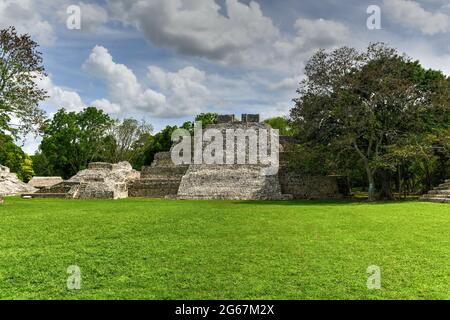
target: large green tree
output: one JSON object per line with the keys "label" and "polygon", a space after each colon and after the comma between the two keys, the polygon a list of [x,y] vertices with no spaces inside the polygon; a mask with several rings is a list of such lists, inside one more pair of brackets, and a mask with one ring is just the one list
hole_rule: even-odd
{"label": "large green tree", "polygon": [[[45,119],[43,110],[39,108],[39,103],[46,98],[46,92],[38,87],[37,80],[45,76],[45,72],[42,63],[41,53],[37,50],[38,46],[31,38],[28,34],[18,35],[14,27],[0,30],[0,132],[8,131],[16,137],[21,133],[28,133],[32,131],[37,131]],[[12,118],[18,119],[18,124],[12,124]]]}
{"label": "large green tree", "polygon": [[0,164],[4,165],[10,168],[12,172],[15,172],[21,180],[27,182],[33,177],[34,173],[32,166],[32,160],[28,155],[24,153],[22,149],[14,143],[12,136],[0,133]]}
{"label": "large green tree", "polygon": [[110,145],[107,143],[110,130],[115,121],[108,115],[94,107],[89,107],[80,112],[68,112],[64,109],[60,109],[54,116],[52,120],[45,125],[43,138],[40,148],[40,152],[45,158],[51,168],[52,174],[68,178],[77,173],[80,169],[85,169],[90,162],[97,161],[103,161]]}
{"label": "large green tree", "polygon": [[389,183],[392,166],[389,155],[398,146],[404,146],[412,141],[420,141],[420,137],[436,128],[444,130],[448,126],[450,98],[449,81],[441,72],[426,72],[417,62],[413,62],[393,49],[381,44],[371,44],[365,52],[359,52],[353,48],[343,47],[330,52],[319,50],[306,65],[306,78],[298,88],[299,97],[295,99],[296,105],[290,112],[300,139],[320,144],[327,147],[327,152],[335,157],[348,153],[356,155],[365,172],[369,187],[369,200],[375,200],[375,181],[377,176],[382,183],[380,189],[385,191],[390,189]]}
{"label": "large green tree", "polygon": [[153,136],[151,141],[147,147],[145,154],[144,164],[149,166],[152,162],[156,153],[160,152],[169,151],[172,145],[172,133],[179,127],[173,126],[168,125],[162,130]]}
{"label": "large green tree", "polygon": [[154,130],[152,126],[144,121],[139,122],[138,120],[132,118],[128,118],[121,121],[117,121],[115,125],[111,127],[110,145],[111,143],[110,153],[107,161],[115,163],[121,161],[127,161],[133,164],[137,161],[137,165],[142,164],[141,158],[144,153],[146,148],[151,141],[151,132]]}

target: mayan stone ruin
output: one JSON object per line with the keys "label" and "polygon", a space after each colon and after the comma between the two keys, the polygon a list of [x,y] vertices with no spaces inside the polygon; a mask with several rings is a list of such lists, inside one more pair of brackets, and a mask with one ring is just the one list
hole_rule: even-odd
{"label": "mayan stone ruin", "polygon": [[9,168],[0,164],[0,196],[11,195],[19,195],[23,193],[34,193],[37,189],[23,182],[19,179],[15,173],[11,173]]}
{"label": "mayan stone ruin", "polygon": [[174,165],[171,156],[171,152],[161,152],[156,154],[151,166],[144,166],[140,173],[140,178],[129,182],[128,187],[129,197],[160,197],[173,196],[177,195],[181,179],[185,174],[188,168],[188,165]]}
{"label": "mayan stone ruin", "polygon": [[47,187],[50,187],[60,183],[64,180],[60,177],[48,177],[34,176],[27,184],[35,188],[40,189]]}
{"label": "mayan stone ruin", "polygon": [[[244,150],[246,162],[243,164],[228,164],[191,164],[181,181],[177,196],[178,199],[222,199],[245,200],[281,200],[293,198],[287,194],[282,194],[281,188],[277,174],[271,175],[264,175],[262,170],[267,166],[260,163],[255,163],[249,164],[249,146]],[[236,121],[233,115],[219,117],[218,124],[208,125],[204,130],[215,129],[220,132],[223,140],[224,158],[228,157],[226,129],[245,131],[252,128],[256,133],[265,130],[271,130],[270,126],[264,123],[259,123],[259,115],[248,115],[244,114],[241,121]],[[237,149],[237,144],[233,140],[234,148],[231,153],[234,159],[239,152]],[[204,141],[203,150],[207,147],[208,143]]]}
{"label": "mayan stone ruin", "polygon": [[450,203],[450,179],[446,179],[443,183],[439,185],[432,190],[431,190],[426,194],[422,195],[421,199],[419,200],[433,202],[446,203]]}
{"label": "mayan stone ruin", "polygon": [[88,168],[79,172],[70,179],[48,187],[43,187],[37,192],[26,196],[46,198],[50,198],[54,197],[61,198],[84,199],[119,199],[128,197],[128,183],[139,178],[139,172],[135,171],[128,162],[122,162],[115,164],[95,162],[89,164]]}
{"label": "mayan stone ruin", "polygon": [[[53,184],[58,178],[50,178],[45,182],[53,185],[41,186],[46,179],[36,178],[36,186],[40,188],[36,193],[24,194],[33,197],[54,197],[80,199],[117,199],[131,197],[142,197],[184,199],[219,199],[242,200],[267,200],[343,198],[348,195],[348,186],[343,178],[335,176],[307,176],[292,172],[288,168],[286,161],[287,156],[295,143],[295,139],[288,137],[279,137],[279,169],[276,174],[267,175],[261,174],[262,170],[268,166],[259,163],[253,164],[246,162],[242,164],[174,164],[171,157],[171,152],[161,152],[156,154],[151,165],[142,167],[140,172],[133,170],[129,162],[122,162],[117,164],[103,163],[91,163],[87,168],[68,180]],[[243,114],[240,121],[233,115],[219,115],[217,124],[207,126],[203,129],[215,129],[223,135],[224,151],[227,143],[225,134],[227,129],[242,130],[252,129],[257,130],[268,130],[272,128],[268,125],[259,121],[259,115]],[[245,148],[245,158],[249,158],[249,148]],[[207,147],[208,143],[204,142],[203,148]],[[239,153],[235,146],[234,153]]]}

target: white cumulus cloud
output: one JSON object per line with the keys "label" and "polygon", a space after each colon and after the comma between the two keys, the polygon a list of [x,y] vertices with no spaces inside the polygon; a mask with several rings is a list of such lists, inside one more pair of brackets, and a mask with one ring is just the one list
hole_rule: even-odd
{"label": "white cumulus cloud", "polygon": [[0,28],[6,28],[13,25],[19,33],[27,33],[31,35],[41,44],[47,45],[53,43],[56,38],[52,25],[46,20],[43,17],[40,13],[39,6],[36,1],[30,0],[0,0]]}
{"label": "white cumulus cloud", "polygon": [[186,115],[193,115],[206,105],[210,96],[208,89],[203,84],[206,76],[204,72],[191,66],[186,67],[175,72],[169,72],[153,65],[148,68],[148,78],[158,91],[138,80],[134,72],[124,64],[116,63],[107,49],[101,46],[95,46],[90,55],[83,65],[83,69],[104,81],[108,88],[108,104],[101,100],[94,102],[105,109],[114,110],[121,108],[121,112],[137,111],[163,118],[178,117]]}
{"label": "white cumulus cloud", "polygon": [[109,5],[114,17],[127,24],[133,25],[143,32],[148,39],[157,45],[172,47],[183,53],[202,56],[218,60],[238,59],[239,53],[248,49],[258,43],[269,41],[280,32],[274,25],[271,19],[264,16],[258,3],[251,1],[248,5],[235,0],[226,0],[224,6],[225,15],[220,12],[220,6],[213,0],[166,0],[162,1],[148,0],[109,0]]}
{"label": "white cumulus cloud", "polygon": [[89,57],[84,63],[83,68],[93,75],[101,79],[107,83],[110,100],[117,104],[122,106],[125,110],[139,109],[151,113],[159,113],[165,104],[166,100],[164,95],[142,85],[139,82],[133,71],[126,66],[113,61],[113,58],[106,48],[101,46],[95,46],[92,51]]}
{"label": "white cumulus cloud", "polygon": [[73,111],[78,112],[89,106],[94,106],[110,114],[117,114],[121,112],[121,108],[120,105],[111,102],[106,99],[99,99],[92,102],[88,105],[84,103],[80,95],[76,92],[72,90],[64,88],[55,84],[50,76],[46,76],[36,81],[39,88],[46,91],[48,97],[45,102],[51,105],[56,109],[64,108],[68,111]]}
{"label": "white cumulus cloud", "polygon": [[64,108],[69,111],[79,111],[86,107],[82,100],[80,96],[77,92],[65,89],[55,85],[50,77],[46,76],[39,80],[38,83],[39,88],[45,90],[48,96],[47,102],[54,106],[56,108]]}
{"label": "white cumulus cloud", "polygon": [[393,21],[405,27],[415,30],[419,30],[426,35],[432,35],[440,33],[447,33],[450,29],[450,19],[448,15],[440,12],[430,12],[426,10],[417,2],[409,0],[383,0],[384,10]]}

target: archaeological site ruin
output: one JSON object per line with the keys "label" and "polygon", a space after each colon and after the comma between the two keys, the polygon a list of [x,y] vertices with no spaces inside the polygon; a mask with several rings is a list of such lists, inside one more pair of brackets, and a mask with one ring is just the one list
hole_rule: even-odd
{"label": "archaeological site ruin", "polygon": [[[171,157],[171,152],[163,152],[156,154],[151,166],[143,166],[140,172],[133,170],[130,164],[126,162],[116,164],[102,163],[91,163],[87,168],[68,180],[45,186],[39,185],[39,191],[22,191],[24,196],[38,198],[54,197],[80,199],[117,199],[131,197],[147,197],[181,199],[221,199],[244,200],[270,200],[342,198],[348,195],[349,191],[344,179],[336,176],[306,176],[290,171],[287,165],[286,160],[295,142],[291,137],[279,137],[279,168],[275,174],[265,175],[260,173],[267,165],[259,163],[223,164],[190,163],[186,164],[174,164]],[[204,129],[213,129],[223,134],[223,144],[227,145],[226,134],[226,129],[243,130],[268,130],[272,128],[267,124],[259,121],[259,115],[243,114],[240,122],[232,115],[219,115],[217,124],[209,125]],[[207,148],[209,144],[202,142],[203,149]],[[249,158],[247,147],[245,156]],[[56,182],[56,177],[51,179]]]}
{"label": "archaeological site ruin", "polygon": [[11,173],[9,168],[0,164],[0,196],[5,195],[19,195],[23,193],[31,193],[36,191],[37,189],[32,186],[25,183],[20,180],[15,173]]}

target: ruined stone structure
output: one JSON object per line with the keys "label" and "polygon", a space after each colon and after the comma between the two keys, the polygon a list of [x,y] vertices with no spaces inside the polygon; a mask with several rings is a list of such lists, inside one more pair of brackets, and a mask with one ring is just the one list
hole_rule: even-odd
{"label": "ruined stone structure", "polygon": [[450,203],[450,179],[446,179],[445,182],[436,187],[432,190],[431,190],[426,194],[421,197],[420,200],[424,201],[437,202],[446,203]]}
{"label": "ruined stone structure", "polygon": [[297,141],[292,137],[280,137],[280,167],[278,173],[278,177],[283,195],[284,194],[291,194],[294,199],[340,199],[350,196],[351,192],[347,179],[341,176],[333,176],[307,175],[299,173],[289,169],[288,162],[291,153]]}
{"label": "ruined stone structure", "polygon": [[15,173],[11,173],[9,168],[5,166],[0,165],[0,195],[18,195],[22,193],[34,193],[37,189],[23,182],[19,179]]}
{"label": "ruined stone structure", "polygon": [[[288,137],[280,137],[280,151],[279,156],[280,166],[277,174],[265,175],[261,172],[268,167],[260,163],[249,164],[249,160],[242,164],[220,164],[187,164],[175,165],[171,158],[171,152],[163,152],[156,154],[151,166],[144,166],[140,173],[132,169],[130,164],[126,162],[117,164],[101,163],[91,163],[87,169],[80,172],[70,179],[51,186],[44,186],[36,193],[29,195],[34,197],[89,198],[114,199],[130,197],[153,197],[183,199],[223,199],[246,200],[270,200],[328,198],[341,198],[348,195],[348,188],[345,183],[340,177],[330,176],[306,176],[292,172],[288,168],[286,161],[287,156],[295,143],[295,139]],[[226,129],[253,129],[258,132],[262,129],[266,130],[270,129],[270,125],[259,122],[259,115],[243,114],[240,122],[232,115],[219,115],[217,124],[207,126],[203,129],[215,129],[222,133],[224,148],[224,159],[226,159]],[[245,158],[249,159],[249,149],[245,147]],[[203,150],[210,144],[203,141]],[[233,157],[238,153],[236,142]],[[255,146],[259,146],[258,139]],[[269,151],[273,147],[269,145]]]}
{"label": "ruined stone structure", "polygon": [[285,168],[281,168],[278,174],[282,192],[292,195],[294,199],[339,199],[350,195],[350,191],[344,177],[336,176],[311,176],[290,172]]}
{"label": "ruined stone structure", "polygon": [[[281,187],[276,174],[272,175],[263,175],[263,169],[269,166],[259,163],[249,164],[249,148],[245,148],[246,160],[245,164],[225,164],[225,159],[223,164],[191,164],[186,173],[182,178],[177,196],[178,199],[222,199],[245,200],[278,200],[289,199],[292,197],[287,194],[282,194]],[[260,130],[267,130],[272,127],[264,123],[259,123],[259,115],[251,115],[243,114],[241,122],[237,122],[232,116],[228,116],[229,122],[225,122],[226,118],[222,118],[221,123],[207,126],[205,129],[216,129],[221,132],[223,139],[224,159],[226,158],[227,148],[227,144],[226,129],[239,129],[244,130],[253,129],[256,133]],[[237,153],[237,140],[234,145],[233,156]],[[204,142],[203,149],[209,144]]]}
{"label": "ruined stone structure", "polygon": [[156,154],[151,166],[144,166],[140,174],[140,178],[129,182],[128,187],[128,195],[131,197],[158,197],[173,196],[177,194],[181,179],[188,169],[188,165],[174,165],[172,161],[170,152],[162,152],[157,154]]}
{"label": "ruined stone structure", "polygon": [[128,162],[122,162],[117,164],[101,163],[90,163],[87,169],[81,171],[68,180],[49,187],[45,187],[35,193],[30,195],[24,194],[24,196],[30,196],[35,198],[40,197],[55,197],[81,199],[116,199],[128,197],[128,183],[139,178],[139,172],[135,171]]}
{"label": "ruined stone structure", "polygon": [[31,186],[38,189],[41,189],[45,187],[50,187],[62,182],[64,180],[60,177],[45,177],[35,176],[27,183]]}

